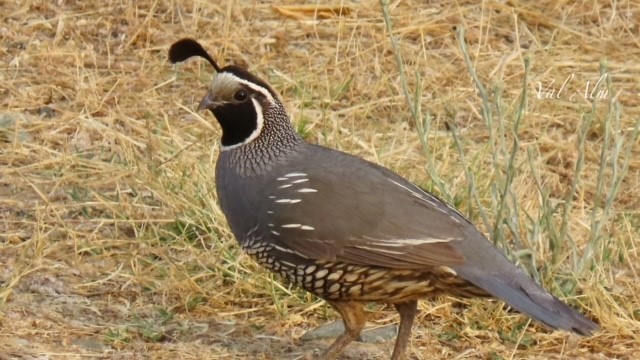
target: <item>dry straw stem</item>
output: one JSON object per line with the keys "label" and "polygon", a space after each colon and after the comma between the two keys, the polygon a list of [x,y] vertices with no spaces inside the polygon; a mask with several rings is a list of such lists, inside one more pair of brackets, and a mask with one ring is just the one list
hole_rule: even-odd
{"label": "dry straw stem", "polygon": [[[299,341],[303,332],[337,317],[322,301],[278,282],[239,251],[216,204],[213,171],[220,133],[211,115],[194,111],[212,75],[208,64],[196,60],[172,67],[166,60],[168,45],[184,35],[200,39],[221,64],[244,64],[274,85],[287,103],[296,127],[309,141],[344,150],[385,165],[455,204],[554,293],[599,321],[603,330],[587,340],[544,329],[495,302],[445,298],[422,302],[409,358],[626,359],[640,352],[640,308],[638,270],[640,147],[636,132],[640,109],[638,1],[533,2],[395,1],[388,4],[387,26],[380,3],[368,1],[323,3],[314,10],[301,2],[175,1],[107,1],[99,2],[7,0],[2,2],[0,66],[0,358],[74,358],[295,359],[327,344]],[[345,358],[388,358],[392,345],[352,344]],[[371,324],[377,326],[399,321],[391,308],[372,306]],[[602,74],[607,74],[598,88],[609,92],[597,99],[584,99]]]}

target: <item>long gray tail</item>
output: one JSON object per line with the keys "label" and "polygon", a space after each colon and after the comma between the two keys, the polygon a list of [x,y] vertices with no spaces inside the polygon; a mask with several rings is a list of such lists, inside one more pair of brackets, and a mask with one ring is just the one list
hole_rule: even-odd
{"label": "long gray tail", "polygon": [[545,290],[532,279],[524,270],[513,264],[498,250],[489,242],[483,239],[483,242],[473,241],[473,249],[467,249],[475,252],[471,262],[453,269],[462,277],[496,297],[503,300],[515,309],[552,328],[567,330],[585,336],[589,335],[598,330],[599,326],[579,313]]}
{"label": "long gray tail", "polygon": [[505,279],[495,278],[475,278],[471,276],[463,276],[492,295],[503,300],[508,304],[519,311],[524,313],[550,327],[556,329],[561,329],[569,331],[585,336],[590,335],[600,327],[570,307],[535,283],[532,278],[518,268],[518,272],[523,274],[513,274],[512,281],[504,282]]}

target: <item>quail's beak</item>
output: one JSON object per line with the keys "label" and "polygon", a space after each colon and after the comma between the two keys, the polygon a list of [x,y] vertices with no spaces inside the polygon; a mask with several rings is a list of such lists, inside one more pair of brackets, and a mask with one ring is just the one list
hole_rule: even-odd
{"label": "quail's beak", "polygon": [[221,104],[221,102],[216,100],[215,97],[211,91],[208,91],[199,104],[198,108],[198,112],[206,109],[211,110],[212,110]]}

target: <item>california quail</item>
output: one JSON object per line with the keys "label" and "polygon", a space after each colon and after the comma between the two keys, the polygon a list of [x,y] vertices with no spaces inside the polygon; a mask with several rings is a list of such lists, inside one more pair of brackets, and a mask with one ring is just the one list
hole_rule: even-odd
{"label": "california quail", "polygon": [[236,238],[244,250],[259,263],[294,284],[326,300],[343,318],[345,330],[323,354],[322,359],[334,359],[345,346],[358,337],[366,322],[362,302],[392,303],[400,314],[400,325],[391,359],[400,359],[405,352],[416,312],[418,299],[446,294],[466,297],[490,295],[502,299],[508,304],[551,328],[567,330],[582,335],[588,335],[597,330],[598,326],[547,292],[520,268],[514,265],[477,230],[472,223],[452,207],[386,168],[342,152],[307,143],[295,133],[279,95],[265,82],[246,70],[232,65],[220,68],[199,43],[191,39],[183,39],[170,46],[169,59],[173,64],[197,55],[207,59],[217,72],[209,90],[199,105],[199,110],[210,109],[222,128],[221,149],[216,168],[216,187],[220,205]]}

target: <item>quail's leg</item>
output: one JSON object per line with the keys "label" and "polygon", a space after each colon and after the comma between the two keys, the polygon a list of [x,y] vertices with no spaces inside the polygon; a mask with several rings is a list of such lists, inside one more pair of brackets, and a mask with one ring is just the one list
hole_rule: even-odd
{"label": "quail's leg", "polygon": [[320,360],[333,360],[340,354],[344,347],[354,340],[358,338],[366,323],[366,314],[361,304],[356,302],[333,302],[329,301],[329,303],[342,317],[345,328],[345,330],[320,357]]}
{"label": "quail's leg", "polygon": [[391,358],[391,360],[399,360],[403,358],[412,332],[412,327],[417,310],[417,301],[415,300],[410,302],[394,304],[400,316],[400,323],[395,345]]}

